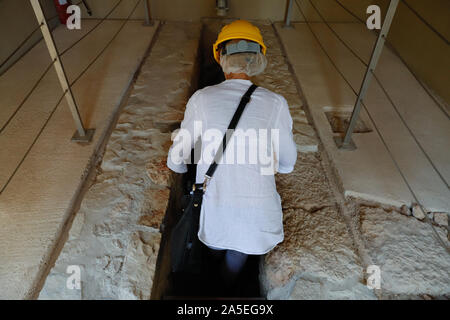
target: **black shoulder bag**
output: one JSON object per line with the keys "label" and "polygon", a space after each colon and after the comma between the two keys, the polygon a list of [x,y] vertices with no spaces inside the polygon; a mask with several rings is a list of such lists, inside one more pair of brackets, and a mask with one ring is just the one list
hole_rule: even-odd
{"label": "black shoulder bag", "polygon": [[[214,160],[206,172],[203,184],[194,183],[189,196],[188,204],[184,207],[182,216],[172,231],[171,240],[171,266],[173,272],[186,272],[197,273],[201,271],[202,255],[202,245],[198,237],[200,212],[203,195],[206,190],[207,184],[212,177],[216,169],[221,156],[225,152],[227,141],[225,132],[221,145],[214,158]],[[237,109],[228,127],[228,130],[234,130],[244,110],[257,86],[252,84],[243,96]]]}

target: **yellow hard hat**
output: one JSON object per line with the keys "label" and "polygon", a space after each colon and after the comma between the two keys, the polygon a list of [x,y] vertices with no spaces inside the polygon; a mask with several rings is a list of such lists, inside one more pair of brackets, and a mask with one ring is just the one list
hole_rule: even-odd
{"label": "yellow hard hat", "polygon": [[236,20],[229,24],[224,26],[219,34],[217,39],[213,46],[213,52],[215,60],[220,64],[220,58],[219,45],[224,42],[229,40],[236,39],[243,39],[253,41],[262,46],[262,52],[265,56],[267,47],[266,49],[260,30],[255,26],[249,22],[244,20]]}

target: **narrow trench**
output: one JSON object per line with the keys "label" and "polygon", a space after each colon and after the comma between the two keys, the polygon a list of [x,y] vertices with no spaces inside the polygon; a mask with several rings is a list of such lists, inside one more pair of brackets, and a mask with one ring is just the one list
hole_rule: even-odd
{"label": "narrow trench", "polygon": [[[233,298],[262,299],[260,290],[259,273],[260,256],[250,255],[243,270],[239,276],[233,295],[224,295],[219,274],[219,264],[212,257],[207,247],[203,245],[204,260],[201,272],[197,274],[170,273],[170,237],[171,231],[179,218],[181,195],[189,192],[196,176],[195,165],[188,165],[188,172],[181,177],[173,179],[171,194],[171,203],[168,208],[164,223],[165,227],[161,244],[157,274],[155,276],[154,291],[153,298],[169,299],[192,298]],[[212,44],[218,34],[203,24],[201,40],[199,47],[199,61],[197,89],[217,84],[225,80],[221,67],[213,60],[211,53]]]}

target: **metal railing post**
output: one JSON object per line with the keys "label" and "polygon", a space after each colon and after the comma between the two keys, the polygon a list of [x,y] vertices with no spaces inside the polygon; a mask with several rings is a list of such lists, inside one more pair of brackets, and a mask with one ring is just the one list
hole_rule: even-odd
{"label": "metal railing post", "polygon": [[289,0],[288,5],[286,17],[286,19],[285,23],[284,28],[290,28],[292,27],[291,23],[291,19],[292,7],[294,0]]}
{"label": "metal railing post", "polygon": [[335,137],[336,144],[341,149],[353,150],[357,148],[352,141],[351,137],[357,122],[362,105],[365,96],[380,56],[389,30],[398,5],[399,0],[391,0],[382,27],[371,55],[370,61],[368,66],[360,88],[350,121],[343,139],[340,137]]}
{"label": "metal railing post", "polygon": [[151,18],[151,13],[149,1],[151,0],[144,0],[145,17],[145,21],[144,25],[149,26],[153,26],[153,20]]}
{"label": "metal railing post", "polygon": [[95,129],[85,129],[83,124],[70,86],[68,80],[52,35],[49,28],[41,6],[39,0],[30,0],[32,6],[38,22],[41,26],[41,30],[50,55],[54,63],[55,69],[68,104],[77,129],[72,138],[73,141],[84,142],[90,142],[92,138]]}

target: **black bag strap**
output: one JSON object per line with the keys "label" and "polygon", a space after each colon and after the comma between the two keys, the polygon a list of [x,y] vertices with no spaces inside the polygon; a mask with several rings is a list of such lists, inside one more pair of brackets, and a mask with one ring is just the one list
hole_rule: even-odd
{"label": "black bag strap", "polygon": [[[246,106],[250,100],[251,96],[258,86],[253,83],[246,92],[241,99],[239,104],[230,122],[227,130],[223,138],[221,145],[218,150],[211,165],[209,167],[205,175],[205,180],[203,184],[203,193],[206,189],[206,186],[208,181],[210,180],[214,173],[216,169],[222,155],[225,151],[227,144],[227,131],[231,129],[233,131],[236,127]],[[218,151],[222,150],[222,152]]]}

